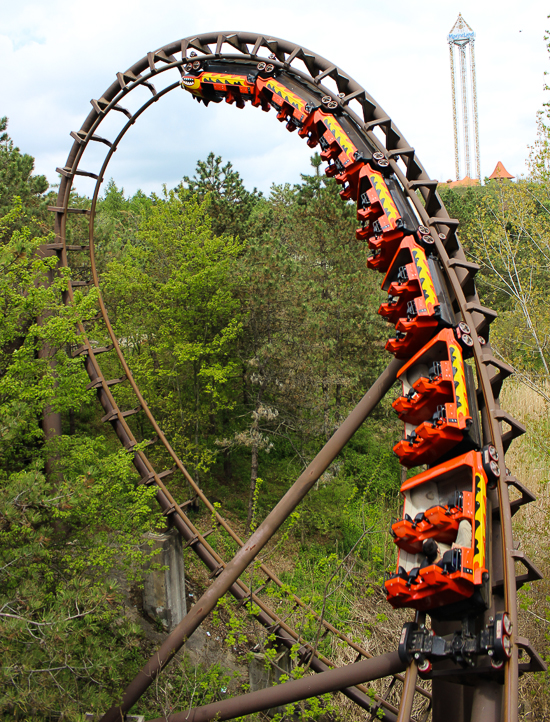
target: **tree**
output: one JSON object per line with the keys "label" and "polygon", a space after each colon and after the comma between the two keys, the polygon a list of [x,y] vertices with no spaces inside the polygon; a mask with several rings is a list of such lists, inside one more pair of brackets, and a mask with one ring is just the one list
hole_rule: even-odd
{"label": "tree", "polygon": [[[152,513],[154,490],[137,485],[130,454],[122,449],[113,451],[105,437],[83,434],[46,441],[39,421],[48,406],[60,412],[86,405],[91,399],[85,387],[87,379],[81,359],[72,359],[65,350],[77,341],[75,322],[89,318],[96,310],[96,294],[76,298],[75,306],[64,306],[60,293],[67,289],[67,274],[61,268],[48,287],[42,282],[47,273],[56,266],[57,258],[41,258],[36,251],[47,239],[34,237],[26,226],[20,200],[0,221],[0,234],[6,237],[8,228],[18,227],[0,249],[0,302],[4,316],[0,331],[0,653],[3,663],[0,673],[0,716],[47,716],[61,713],[73,719],[91,709],[104,709],[123,682],[122,669],[140,668],[140,631],[123,615],[121,590],[114,578],[114,570],[122,568],[117,577],[134,579],[149,554],[140,548],[142,533],[157,526],[160,514]],[[54,474],[44,474],[46,459],[60,459]],[[52,358],[37,355],[46,344]]]}
{"label": "tree", "polygon": [[320,157],[313,156],[314,176],[302,176],[303,182],[297,186],[274,186],[269,199],[259,202],[251,215],[249,244],[241,262],[246,318],[241,354],[243,361],[243,399],[249,424],[224,442],[240,444],[250,449],[250,487],[248,505],[248,523],[252,517],[260,453],[270,450],[282,436],[304,465],[317,451],[319,442],[328,440],[377,369],[375,346],[383,333],[383,323],[377,313],[377,282],[366,270],[365,248],[356,241],[354,211],[339,198],[337,183],[320,175]]}
{"label": "tree", "polygon": [[[3,322],[0,328],[0,468],[13,470],[40,451],[43,435],[40,423],[41,415],[47,407],[60,412],[82,405],[87,395],[84,390],[86,377],[81,360],[70,358],[66,352],[67,344],[77,344],[75,324],[77,318],[86,318],[95,313],[96,299],[93,293],[86,298],[79,296],[76,307],[65,307],[61,302],[61,294],[68,286],[68,269],[58,269],[50,286],[44,283],[49,271],[57,267],[57,257],[41,258],[37,253],[39,246],[50,239],[33,237],[29,228],[24,225],[25,215],[18,198],[15,205],[0,221],[0,236],[8,234],[8,228],[22,226],[11,233],[9,241],[0,248],[0,297],[2,301]],[[49,348],[49,355],[38,354],[45,347]]]}
{"label": "tree", "polygon": [[42,175],[33,175],[34,165],[34,158],[27,154],[21,154],[7,133],[8,121],[7,117],[1,117],[0,122],[0,216],[5,216],[11,207],[15,197],[19,197],[28,214],[44,223],[46,218],[46,200],[44,195],[49,187],[46,177]]}
{"label": "tree", "polygon": [[547,378],[550,374],[550,315],[547,302],[547,288],[550,277],[550,216],[545,187],[531,180],[523,179],[513,183],[506,181],[490,181],[488,189],[477,209],[475,226],[468,240],[470,250],[484,271],[481,285],[491,302],[497,306],[501,318],[492,338],[501,354],[530,374],[542,372]]}
{"label": "tree", "polygon": [[62,457],[62,482],[54,484],[43,472],[44,455],[38,456],[21,471],[13,473],[0,472],[0,652],[4,661],[0,674],[0,715],[32,717],[62,714],[72,720],[88,711],[105,709],[124,683],[127,675],[140,669],[142,643],[140,629],[124,613],[122,592],[127,583],[115,580],[134,579],[150,555],[140,547],[143,533],[155,528],[159,522],[158,515],[153,513],[154,491],[136,485],[130,455],[123,450],[111,452],[104,438],[60,437],[54,451]]}
{"label": "tree", "polygon": [[205,161],[197,161],[196,175],[191,178],[185,175],[178,191],[182,198],[186,198],[195,193],[201,202],[209,198],[208,212],[212,220],[212,229],[215,235],[227,234],[236,238],[245,239],[247,232],[247,224],[254,207],[262,195],[254,188],[252,192],[246,190],[238,172],[234,170],[230,161],[222,166],[222,158],[211,152]]}
{"label": "tree", "polygon": [[94,227],[94,239],[96,258],[99,270],[103,272],[110,261],[120,257],[127,244],[139,245],[138,239],[140,226],[145,220],[153,204],[153,200],[139,190],[131,197],[125,197],[123,188],[119,189],[113,179],[110,179],[106,186],[103,196],[99,199]]}
{"label": "tree", "polygon": [[304,288],[308,313],[304,320],[307,325],[306,338],[313,339],[317,358],[316,367],[318,395],[318,406],[314,412],[322,421],[322,435],[327,441],[342,420],[342,415],[356,399],[357,390],[372,381],[384,362],[377,348],[386,334],[386,325],[376,313],[383,295],[379,288],[379,279],[366,270],[367,248],[355,239],[356,221],[354,204],[342,202],[336,182],[320,173],[321,158],[316,153],[312,159],[314,175],[302,175],[303,182],[297,190],[297,207],[294,224],[296,252],[303,254]]}
{"label": "tree", "polygon": [[242,327],[238,302],[234,293],[237,281],[234,271],[235,258],[242,252],[242,244],[228,236],[216,237],[212,231],[206,202],[200,203],[181,189],[166,192],[163,197],[153,196],[153,203],[139,230],[136,244],[127,244],[119,259],[110,262],[104,275],[104,291],[117,334],[123,341],[136,379],[179,454],[199,473],[208,470],[216,453],[212,440],[220,414],[233,406],[232,381],[239,371],[234,349]]}

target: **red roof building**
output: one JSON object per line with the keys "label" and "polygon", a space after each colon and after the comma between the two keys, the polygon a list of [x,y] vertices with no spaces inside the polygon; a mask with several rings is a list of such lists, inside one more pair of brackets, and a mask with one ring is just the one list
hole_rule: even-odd
{"label": "red roof building", "polygon": [[473,179],[466,175],[465,178],[456,181],[448,180],[446,184],[449,188],[461,187],[465,187],[476,186],[480,184],[478,179]]}
{"label": "red roof building", "polygon": [[488,179],[494,180],[512,179],[515,177],[508,173],[501,161],[499,161],[496,166],[492,174]]}

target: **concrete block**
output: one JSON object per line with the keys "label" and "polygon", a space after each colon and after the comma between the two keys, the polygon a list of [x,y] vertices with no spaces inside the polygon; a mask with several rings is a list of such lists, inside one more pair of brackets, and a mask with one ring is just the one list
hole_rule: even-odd
{"label": "concrete block", "polygon": [[143,610],[152,617],[160,619],[164,628],[169,631],[175,628],[186,614],[185,573],[181,537],[175,528],[161,534],[147,534],[146,538],[154,541],[153,547],[146,545],[148,549],[161,549],[160,553],[154,556],[153,561],[163,567],[167,568],[163,571],[155,570],[146,572],[143,591]]}
{"label": "concrete block", "polygon": [[[290,657],[290,652],[286,647],[282,646],[277,648],[277,653],[271,662],[266,665],[266,656],[262,653],[255,653],[249,664],[249,676],[250,692],[252,692],[270,687],[279,682],[281,675],[285,674],[290,676],[292,665]],[[266,712],[271,716],[284,713],[284,706],[270,709]]]}

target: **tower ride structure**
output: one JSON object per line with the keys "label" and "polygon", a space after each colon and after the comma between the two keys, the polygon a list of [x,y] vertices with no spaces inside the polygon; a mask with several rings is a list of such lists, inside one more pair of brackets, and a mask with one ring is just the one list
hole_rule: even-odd
{"label": "tower ride structure", "polygon": [[[474,44],[475,40],[475,33],[459,13],[458,17],[448,36],[452,91],[455,162],[456,181],[460,179],[461,165],[465,176],[472,177],[471,124],[473,119],[473,150],[476,178],[480,178],[479,132],[478,123],[476,73]],[[457,107],[457,64],[455,64],[455,48],[458,56],[460,91],[460,119]]]}

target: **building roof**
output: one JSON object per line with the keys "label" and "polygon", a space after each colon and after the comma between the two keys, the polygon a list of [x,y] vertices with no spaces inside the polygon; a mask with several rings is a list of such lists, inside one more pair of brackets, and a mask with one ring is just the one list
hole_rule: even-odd
{"label": "building roof", "polygon": [[506,179],[512,179],[514,178],[505,168],[501,161],[499,161],[496,166],[491,176],[489,176],[489,179],[495,179],[499,180]]}
{"label": "building roof", "polygon": [[448,180],[446,184],[449,188],[459,187],[463,187],[476,186],[480,184],[479,179],[473,179],[466,175],[463,179],[455,181]]}

